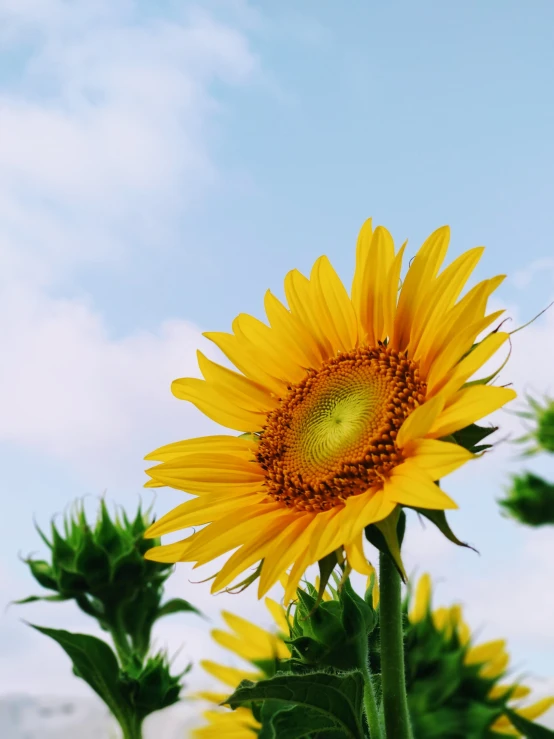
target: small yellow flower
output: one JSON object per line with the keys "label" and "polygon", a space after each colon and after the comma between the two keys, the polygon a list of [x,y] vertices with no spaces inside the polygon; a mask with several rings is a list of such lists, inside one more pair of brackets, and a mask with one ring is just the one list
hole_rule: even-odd
{"label": "small yellow flower", "polygon": [[290,601],[306,568],[342,547],[351,567],[364,573],[363,528],[386,518],[399,506],[445,510],[458,506],[436,483],[472,458],[470,451],[443,439],[489,414],[516,397],[510,388],[465,384],[508,339],[506,332],[494,331],[476,345],[477,339],[503,312],[486,313],[487,299],[503,280],[503,275],[482,281],[458,299],[483,252],[482,246],[465,252],[440,272],[449,243],[449,228],[439,228],[425,242],[413,260],[399,291],[404,245],[396,252],[390,232],[365,222],[358,239],[354,279],[350,297],[326,256],[317,260],[309,279],[293,269],[284,280],[288,308],[268,291],[264,300],[269,325],[243,313],[232,323],[233,333],[206,333],[236,367],[237,373],[197,353],[203,379],[184,378],[173,382],[172,391],[179,398],[193,403],[210,418],[244,436],[218,435],[186,440],[165,446],[146,457],[160,464],[148,470],[151,487],[169,486],[197,496],[161,518],[147,533],[152,537],[205,524],[204,528],[178,542],[149,550],[147,557],[165,562],[189,561],[201,566],[222,555],[230,555],[213,581],[212,592],[229,587],[240,574],[260,561],[259,598],[288,572],[285,602]]}

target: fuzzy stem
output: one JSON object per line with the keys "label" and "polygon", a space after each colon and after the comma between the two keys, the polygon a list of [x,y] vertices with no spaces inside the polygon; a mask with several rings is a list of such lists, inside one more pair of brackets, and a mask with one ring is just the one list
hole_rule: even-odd
{"label": "fuzzy stem", "polygon": [[404,653],[400,576],[391,557],[383,551],[380,555],[380,607],[381,674],[386,736],[390,739],[413,739],[408,708],[405,678]]}
{"label": "fuzzy stem", "polygon": [[383,736],[380,721],[373,680],[369,668],[368,664],[363,671],[364,681],[364,709],[370,733],[370,739],[383,739]]}

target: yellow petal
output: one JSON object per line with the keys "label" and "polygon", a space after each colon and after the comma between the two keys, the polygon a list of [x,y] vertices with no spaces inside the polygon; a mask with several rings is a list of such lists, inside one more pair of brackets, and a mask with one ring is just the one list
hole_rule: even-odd
{"label": "yellow petal", "polygon": [[310,534],[310,526],[313,522],[317,514],[310,513],[299,517],[294,521],[274,539],[265,557],[260,576],[258,592],[258,598],[262,598],[278,580],[280,575],[291,565],[308,545]]}
{"label": "yellow petal", "polygon": [[332,345],[335,351],[349,351],[356,346],[358,334],[357,318],[352,304],[345,288],[326,256],[322,256],[315,263],[312,272],[312,279],[320,313],[323,319],[327,334],[331,339]]}
{"label": "yellow petal", "polygon": [[258,681],[263,677],[263,673],[243,670],[218,664],[209,660],[200,660],[201,667],[209,674],[232,688],[236,688],[242,680]]}
{"label": "yellow petal", "polygon": [[404,449],[404,453],[407,458],[407,464],[413,465],[425,471],[434,481],[439,480],[454,471],[474,457],[469,451],[457,444],[430,439],[419,439],[409,443]]}
{"label": "yellow petal", "polygon": [[398,433],[396,440],[396,444],[401,449],[405,447],[408,443],[423,437],[429,432],[443,408],[444,400],[441,396],[436,396],[414,410],[403,423]]}
{"label": "yellow petal", "polygon": [[[425,329],[418,347],[418,356],[420,360],[420,370],[421,376],[426,377],[436,358],[450,342],[453,337],[458,337],[466,327],[485,318],[485,314],[488,298],[506,277],[501,275],[494,278],[481,282],[471,290],[435,324],[431,322]],[[505,311],[501,311],[491,314],[485,327],[489,325]]]}
{"label": "yellow petal", "polygon": [[200,370],[208,384],[226,396],[230,397],[237,406],[256,413],[266,413],[278,406],[278,401],[265,386],[218,364],[207,358],[201,351],[197,351],[197,357]]}
{"label": "yellow petal", "polygon": [[288,638],[290,630],[289,620],[288,622],[286,611],[283,606],[272,599],[266,596],[265,601],[266,606],[270,612],[272,617],[280,632]]}
{"label": "yellow petal", "polygon": [[487,362],[509,338],[509,334],[501,332],[497,332],[488,336],[482,341],[465,357],[455,365],[451,373],[442,377],[437,377],[433,383],[430,375],[428,383],[428,393],[433,394],[439,391],[448,398],[455,392]]}
{"label": "yellow petal", "polygon": [[279,334],[275,332],[265,324],[252,316],[242,313],[233,322],[233,331],[242,344],[249,347],[250,351],[256,355],[256,359],[259,365],[265,372],[282,380],[287,384],[301,381],[305,376],[306,372],[305,368],[298,364],[290,354],[286,352],[286,348],[279,345]]}
{"label": "yellow petal", "polygon": [[531,692],[529,687],[521,685],[509,685],[495,684],[488,693],[488,697],[492,700],[497,700],[505,697],[510,693],[510,700],[517,700],[528,696]]}
{"label": "yellow petal", "polygon": [[410,621],[413,623],[417,623],[423,620],[430,611],[431,603],[431,580],[429,574],[426,573],[420,577],[417,585],[412,608],[410,614]]}
{"label": "yellow petal", "polygon": [[293,270],[286,275],[284,285],[286,298],[292,314],[296,316],[313,337],[323,361],[334,355],[333,348],[325,332],[325,326],[320,326],[318,304],[313,287],[308,279],[297,270]]}
{"label": "yellow petal", "polygon": [[554,697],[546,697],[528,706],[516,709],[516,712],[525,719],[532,721],[545,713],[554,706]]}
{"label": "yellow petal", "polygon": [[[368,249],[368,253],[362,278],[360,302],[360,321],[367,334],[367,344],[374,345],[385,338],[385,307],[390,308],[390,298],[393,288],[389,281],[395,257],[393,240],[390,234],[385,228],[378,226],[372,236]],[[390,325],[386,328],[390,331]]]}
{"label": "yellow petal", "polygon": [[[145,559],[158,562],[169,563],[175,563],[181,561],[181,558],[188,547],[190,542],[187,538],[171,544],[155,546],[147,550],[144,555]],[[146,531],[145,538],[151,538]]]}
{"label": "yellow petal", "polygon": [[477,646],[471,647],[468,651],[465,657],[465,663],[469,665],[483,664],[495,659],[500,655],[505,654],[506,640],[495,640]]}
{"label": "yellow petal", "polygon": [[425,331],[432,327],[436,330],[459,296],[465,284],[478,262],[484,251],[484,247],[477,247],[466,252],[453,261],[434,281],[425,301],[420,304],[418,313],[414,321],[414,325],[407,354],[415,359],[419,359],[419,343]]}
{"label": "yellow petal", "polygon": [[172,393],[179,399],[191,402],[205,415],[216,422],[226,427],[245,432],[253,432],[258,431],[266,424],[266,414],[250,411],[240,407],[233,402],[232,398],[204,380],[193,378],[182,378],[174,381],[171,386]]}
{"label": "yellow petal", "polygon": [[228,586],[235,578],[249,567],[270,555],[279,539],[282,532],[287,530],[294,521],[294,513],[284,510],[281,515],[277,514],[255,535],[249,538],[227,561],[213,582],[211,592],[214,593]]}
{"label": "yellow petal", "polygon": [[372,225],[372,219],[370,218],[365,221],[360,230],[357,241],[355,267],[354,276],[351,291],[353,305],[358,316],[361,317],[362,313],[362,306],[365,302],[364,277],[369,256],[371,243],[373,234]]}
{"label": "yellow petal", "polygon": [[322,361],[322,356],[313,337],[299,319],[295,316],[268,290],[265,295],[264,306],[268,320],[272,328],[278,335],[280,344],[284,347],[286,352],[292,355],[300,366],[306,368],[319,368]]}
{"label": "yellow petal", "polygon": [[213,499],[209,496],[204,496],[186,502],[177,506],[150,526],[146,533],[149,538],[160,536],[189,527],[208,523],[244,505],[257,503],[260,498],[248,494],[244,495],[231,495],[227,492],[223,497],[218,496]]}
{"label": "yellow petal", "polygon": [[154,479],[176,488],[195,494],[209,493],[224,488],[230,491],[246,493],[262,491],[265,477],[264,471],[257,463],[232,454],[223,454],[195,453],[163,463],[147,470],[147,474]]}
{"label": "yellow petal", "polygon": [[363,545],[363,535],[361,531],[352,541],[344,545],[344,547],[348,563],[355,571],[360,573],[369,577],[373,574],[375,574],[375,568],[368,561],[364,552]]}
{"label": "yellow petal", "polygon": [[403,464],[393,470],[392,475],[384,486],[385,496],[391,501],[403,505],[420,508],[425,508],[441,510],[454,509],[458,507],[456,503],[438,487],[426,473],[420,470],[416,470],[411,467],[406,471]]}
{"label": "yellow petal", "polygon": [[253,459],[257,443],[250,438],[225,435],[215,435],[188,439],[163,446],[152,452],[144,458],[148,461],[158,461],[162,462],[169,461],[191,454],[200,452],[209,453],[228,453],[248,459]]}
{"label": "yellow petal", "polygon": [[236,335],[222,332],[207,332],[202,335],[212,341],[245,376],[257,382],[279,397],[285,392],[287,383],[269,374],[262,369],[258,363],[256,355],[251,349],[249,345],[246,345],[238,339]]}
{"label": "yellow petal", "polygon": [[490,386],[473,386],[458,391],[453,397],[449,405],[443,410],[434,423],[428,435],[434,438],[445,437],[481,419],[500,408],[517,396],[513,389]]}
{"label": "yellow petal", "polygon": [[195,540],[187,551],[187,561],[193,561],[201,564],[205,564],[219,556],[240,546],[254,534],[270,525],[274,515],[282,511],[280,503],[258,503],[247,506],[243,505],[233,512],[224,516],[197,532]]}
{"label": "yellow petal", "polygon": [[407,348],[409,344],[416,317],[420,306],[427,297],[429,285],[436,275],[445,257],[450,237],[450,229],[446,226],[434,231],[423,245],[414,258],[403,283],[399,298],[397,312],[395,318],[394,332],[391,341],[392,348],[401,351]]}

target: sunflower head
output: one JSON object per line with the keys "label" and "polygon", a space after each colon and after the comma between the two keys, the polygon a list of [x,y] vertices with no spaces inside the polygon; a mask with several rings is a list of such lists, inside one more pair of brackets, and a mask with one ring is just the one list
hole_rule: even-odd
{"label": "sunflower head", "polygon": [[203,413],[235,433],[187,440],[160,448],[146,458],[158,463],[148,471],[151,487],[168,485],[194,495],[151,527],[149,534],[155,536],[195,526],[206,526],[180,541],[149,552],[147,557],[165,562],[190,561],[199,566],[228,553],[229,557],[212,582],[214,592],[228,587],[251,566],[259,567],[245,583],[259,578],[259,598],[286,574],[286,599],[290,601],[307,566],[331,557],[367,575],[372,572],[363,551],[363,536],[368,526],[379,525],[385,539],[402,506],[441,513],[457,505],[437,483],[484,449],[478,442],[491,432],[475,423],[516,396],[512,389],[490,385],[492,377],[467,382],[509,337],[497,329],[480,339],[503,311],[487,314],[487,299],[504,278],[486,279],[460,296],[484,249],[470,249],[441,271],[449,240],[449,228],[438,229],[422,244],[401,283],[404,246],[397,251],[388,230],[365,223],[358,239],[354,279],[350,295],[325,256],[317,260],[308,279],[294,269],[285,279],[286,305],[268,292],[265,299],[267,324],[243,313],[233,321],[231,333],[206,333],[237,370],[232,370],[198,353],[201,378],[176,379],[171,388],[178,398],[194,403]]}
{"label": "sunflower head", "polygon": [[501,639],[475,645],[469,628],[463,619],[460,605],[432,609],[431,581],[427,574],[420,578],[411,602],[407,603],[409,624],[406,634],[407,687],[410,710],[416,736],[438,738],[446,735],[461,739],[466,737],[523,736],[523,729],[554,705],[554,698],[545,698],[530,705],[521,705],[521,699],[529,696],[530,689],[516,681],[508,680],[509,658],[505,641]]}

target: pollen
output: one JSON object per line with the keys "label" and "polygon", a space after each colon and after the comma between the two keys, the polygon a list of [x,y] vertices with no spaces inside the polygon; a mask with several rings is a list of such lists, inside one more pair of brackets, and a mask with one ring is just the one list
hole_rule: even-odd
{"label": "pollen", "polygon": [[418,365],[403,353],[392,350],[381,344],[376,347],[363,347],[335,356],[317,370],[311,370],[301,382],[290,386],[276,409],[269,414],[258,445],[257,460],[266,473],[265,488],[271,498],[299,511],[321,512],[342,504],[351,496],[362,493],[386,480],[393,469],[404,460],[395,442],[398,431],[409,414],[425,400],[426,384],[420,380]]}

